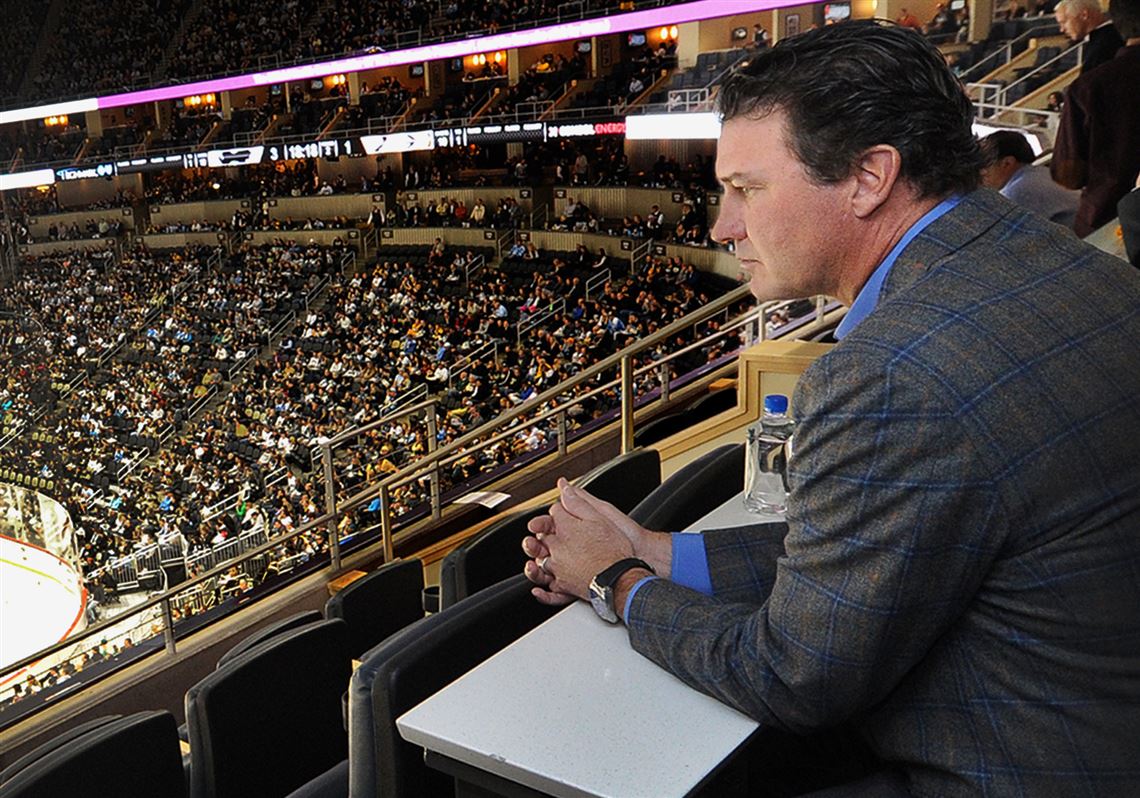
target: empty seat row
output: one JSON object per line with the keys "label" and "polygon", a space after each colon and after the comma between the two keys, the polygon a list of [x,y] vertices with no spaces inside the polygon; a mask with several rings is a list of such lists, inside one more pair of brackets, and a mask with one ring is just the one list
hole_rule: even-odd
{"label": "empty seat row", "polygon": [[[453,583],[441,612],[424,617],[420,604],[423,565],[415,559],[392,562],[349,585],[326,603],[324,620],[314,610],[284,618],[253,633],[219,659],[217,668],[189,690],[185,698],[190,776],[183,776],[173,719],[167,712],[142,713],[127,719],[110,718],[93,727],[76,727],[33,756],[19,761],[21,772],[0,774],[4,796],[65,795],[80,783],[94,793],[121,796],[162,795],[219,798],[253,795],[421,796],[449,794],[450,779],[425,767],[422,749],[401,740],[395,725],[396,718],[551,616],[555,609],[535,601],[521,572],[521,542],[526,522],[542,508],[509,517],[466,545],[462,556],[451,556]],[[723,491],[737,492],[742,479],[743,458],[739,444],[713,450],[661,483],[659,453],[644,448],[613,459],[581,478],[579,484],[652,528],[678,529],[724,501]],[[350,668],[353,656],[361,660],[354,674]]]}

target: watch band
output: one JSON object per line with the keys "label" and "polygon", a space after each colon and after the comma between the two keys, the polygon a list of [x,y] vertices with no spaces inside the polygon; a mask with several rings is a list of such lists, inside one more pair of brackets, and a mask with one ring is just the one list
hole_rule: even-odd
{"label": "watch band", "polygon": [[613,588],[622,574],[634,568],[643,568],[655,574],[655,570],[647,562],[635,557],[630,557],[618,561],[608,567],[595,576],[594,580],[600,586],[606,588]]}
{"label": "watch band", "polygon": [[615,606],[615,592],[614,587],[623,574],[632,569],[641,568],[648,570],[651,574],[655,574],[654,568],[639,558],[630,557],[618,561],[609,566],[594,577],[589,586],[589,599],[594,610],[602,619],[610,623],[617,623],[620,619]]}

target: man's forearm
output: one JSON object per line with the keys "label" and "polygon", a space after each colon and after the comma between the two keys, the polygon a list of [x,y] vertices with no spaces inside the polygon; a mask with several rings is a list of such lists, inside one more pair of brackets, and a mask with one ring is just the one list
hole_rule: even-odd
{"label": "man's forearm", "polygon": [[624,618],[624,610],[627,605],[630,592],[636,584],[647,577],[654,576],[644,568],[632,568],[620,576],[616,584],[614,592],[615,600],[614,605],[618,610],[619,614]]}
{"label": "man's forearm", "polygon": [[672,562],[672,535],[668,533],[644,531],[632,540],[635,555],[648,563],[655,569],[656,575],[667,579],[671,578]]}

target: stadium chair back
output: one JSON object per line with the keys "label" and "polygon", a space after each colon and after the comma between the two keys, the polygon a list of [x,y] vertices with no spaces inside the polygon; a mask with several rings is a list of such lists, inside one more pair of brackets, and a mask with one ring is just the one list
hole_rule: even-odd
{"label": "stadium chair back", "polygon": [[369,651],[353,676],[349,691],[349,781],[352,798],[415,798],[452,794],[455,790],[449,778],[425,766],[422,748],[403,741],[395,725],[396,718],[494,654],[554,614],[556,609],[540,604],[529,593],[530,584],[520,573],[417,622]]}
{"label": "stadium chair back", "polygon": [[219,669],[248,650],[284,632],[315,622],[322,620],[321,614],[315,610],[309,610],[292,615],[258,630],[248,636],[220,657],[217,664]]}
{"label": "stadium chair back", "polygon": [[522,572],[526,557],[521,548],[521,542],[527,533],[527,524],[530,519],[546,513],[547,507],[543,507],[516,512],[502,519],[451,551],[443,560],[440,570],[440,609],[446,608],[483,589]]}
{"label": "stadium chair back", "polygon": [[251,648],[203,679],[186,693],[185,703],[190,746],[190,785],[193,798],[234,798],[257,795],[285,795],[345,759],[347,747],[340,700],[351,673],[347,625],[340,619],[315,622],[280,634]]}
{"label": "stadium chair back", "polygon": [[422,594],[424,584],[422,563],[417,557],[387,563],[344,588],[325,602],[325,617],[342,619],[348,624],[349,650],[354,658],[397,631],[423,617]]}
{"label": "stadium chair back", "polygon": [[629,513],[631,518],[648,529],[669,532],[683,530],[742,490],[744,477],[744,443],[722,445],[699,457],[673,474],[645,498]]}
{"label": "stadium chair back", "polygon": [[574,481],[574,484],[595,496],[614,505],[619,509],[627,513],[661,483],[660,453],[653,449],[634,449],[601,465]]}
{"label": "stadium chair back", "polygon": [[0,772],[0,785],[4,784],[25,768],[43,758],[51,752],[66,746],[78,738],[92,731],[120,719],[121,715],[107,715],[77,725],[62,732],[43,744],[11,763]]}
{"label": "stadium chair back", "polygon": [[97,725],[22,767],[0,789],[5,798],[51,798],[77,794],[123,798],[180,798],[186,795],[185,779],[174,717],[167,711],[145,711]]}

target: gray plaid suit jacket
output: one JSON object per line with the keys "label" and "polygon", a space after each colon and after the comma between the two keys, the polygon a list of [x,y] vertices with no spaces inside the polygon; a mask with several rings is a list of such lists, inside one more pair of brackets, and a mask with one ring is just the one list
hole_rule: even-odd
{"label": "gray plaid suit jacket", "polygon": [[913,794],[925,796],[1140,796],[1140,273],[987,190],[979,190],[928,227],[904,250],[886,281],[877,310],[802,376],[793,401],[798,421],[788,524],[704,533],[715,596],[704,596],[665,580],[649,581],[629,605],[629,635],[635,649],[695,687],[774,727],[804,731],[851,722],[881,757],[906,771]]}

